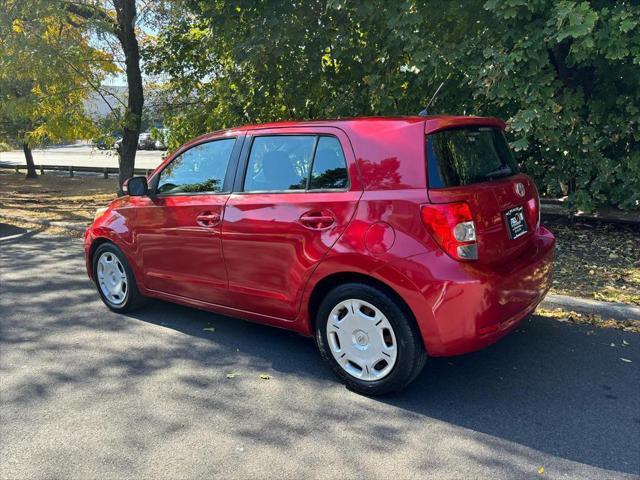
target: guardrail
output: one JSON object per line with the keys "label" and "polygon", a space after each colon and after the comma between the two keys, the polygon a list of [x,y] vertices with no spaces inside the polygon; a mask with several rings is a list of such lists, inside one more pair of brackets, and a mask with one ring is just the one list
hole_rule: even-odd
{"label": "guardrail", "polygon": [[[43,176],[45,171],[59,171],[68,172],[70,177],[73,178],[75,173],[93,173],[102,174],[105,179],[108,178],[109,174],[118,174],[119,170],[117,167],[100,167],[61,165],[42,165],[36,165],[36,167]],[[26,170],[26,165],[20,164],[13,165],[7,164],[0,164],[0,168],[5,169],[13,169],[17,174],[21,170]],[[135,175],[147,175],[154,169],[145,169],[137,168],[133,170]]]}

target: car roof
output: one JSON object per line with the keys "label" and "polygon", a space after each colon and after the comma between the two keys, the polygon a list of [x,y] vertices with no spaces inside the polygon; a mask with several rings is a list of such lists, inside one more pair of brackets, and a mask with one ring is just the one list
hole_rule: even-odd
{"label": "car roof", "polygon": [[432,133],[442,129],[468,125],[480,125],[493,126],[504,129],[506,125],[501,119],[491,117],[444,115],[416,116],[394,116],[348,117],[333,119],[324,119],[293,121],[282,121],[247,125],[210,132],[193,139],[183,145],[185,147],[206,139],[258,130],[292,127],[336,127],[348,132],[354,128],[361,129],[370,126],[375,129],[384,125],[398,127],[407,126],[421,122],[425,124],[425,133]]}

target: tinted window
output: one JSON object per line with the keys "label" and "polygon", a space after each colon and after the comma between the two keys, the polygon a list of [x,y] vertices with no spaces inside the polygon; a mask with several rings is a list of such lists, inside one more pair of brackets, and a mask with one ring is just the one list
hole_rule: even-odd
{"label": "tinted window", "polygon": [[464,185],[481,182],[512,175],[518,172],[518,168],[501,129],[486,127],[473,127],[448,130],[429,135],[427,139],[427,148],[429,187],[437,188]]}
{"label": "tinted window", "polygon": [[320,137],[318,143],[312,169],[309,185],[309,189],[345,189],[348,185],[348,178],[345,158],[340,143],[336,137]]}
{"label": "tinted window", "polygon": [[272,191],[305,190],[309,167],[313,154],[316,138],[315,136],[280,135],[256,137],[253,142],[245,176],[244,191]]}
{"label": "tinted window", "polygon": [[177,157],[161,172],[157,189],[158,193],[186,193],[209,192],[218,192],[222,191],[227,168],[236,139],[225,139],[201,144],[191,148]]}

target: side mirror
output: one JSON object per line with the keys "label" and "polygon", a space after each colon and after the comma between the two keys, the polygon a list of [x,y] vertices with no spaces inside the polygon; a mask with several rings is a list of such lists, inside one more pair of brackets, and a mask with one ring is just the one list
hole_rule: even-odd
{"label": "side mirror", "polygon": [[133,196],[146,196],[148,193],[148,186],[146,177],[142,176],[136,176],[130,178],[124,182],[122,189],[124,193]]}

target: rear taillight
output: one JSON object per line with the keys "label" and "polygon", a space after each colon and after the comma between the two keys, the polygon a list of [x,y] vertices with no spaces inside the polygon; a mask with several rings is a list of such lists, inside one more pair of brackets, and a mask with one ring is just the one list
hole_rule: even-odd
{"label": "rear taillight", "polygon": [[540,204],[539,195],[536,188],[535,191],[535,195],[527,201],[528,221],[531,229],[535,231],[540,226],[541,220]]}
{"label": "rear taillight", "polygon": [[463,202],[454,203],[421,205],[421,213],[422,221],[438,245],[449,255],[456,260],[478,260],[475,224],[468,204]]}

